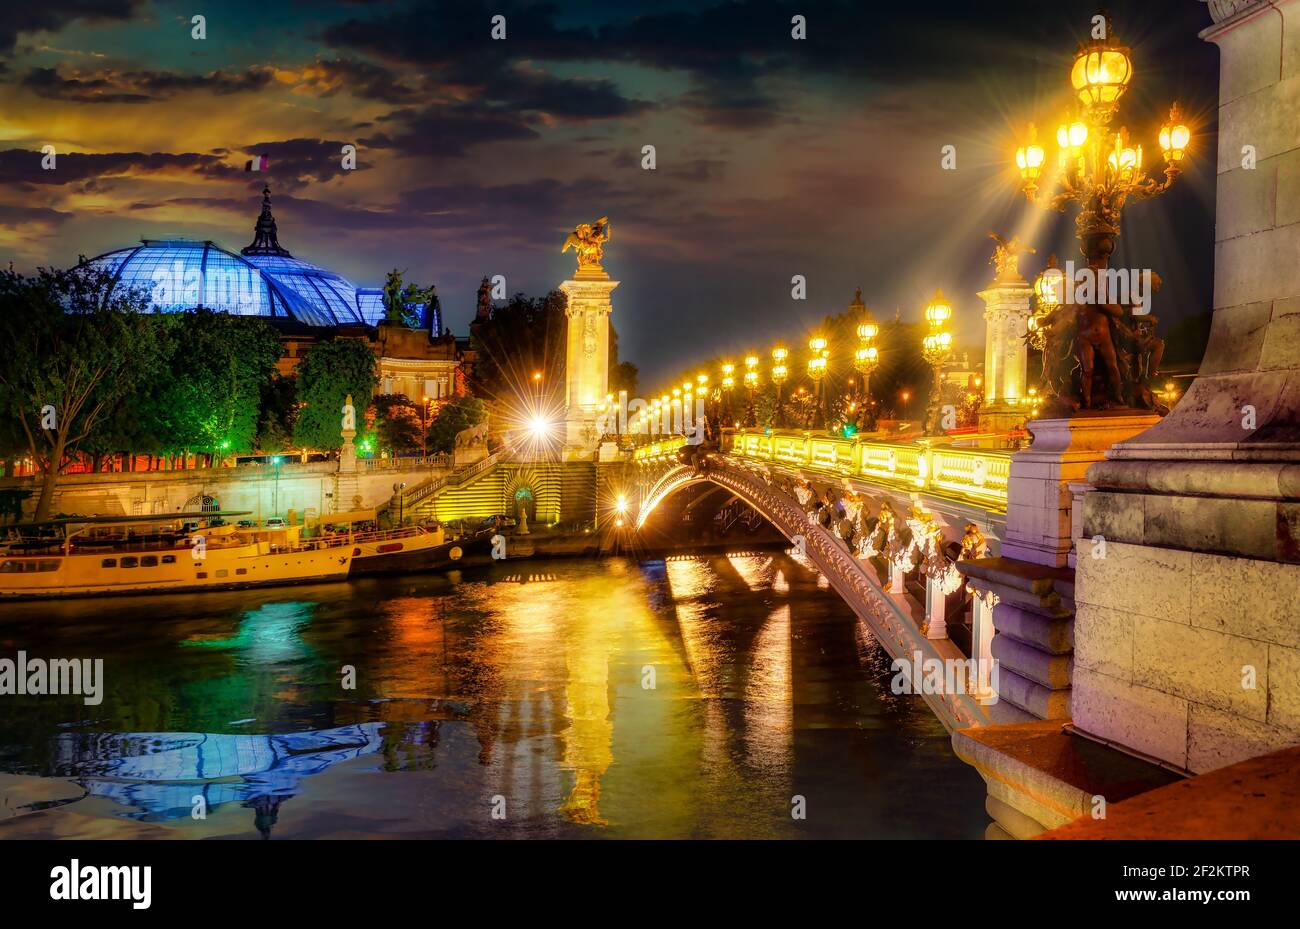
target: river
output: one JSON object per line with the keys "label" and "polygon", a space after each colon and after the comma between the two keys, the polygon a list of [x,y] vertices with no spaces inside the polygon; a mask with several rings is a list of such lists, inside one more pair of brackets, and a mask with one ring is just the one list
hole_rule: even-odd
{"label": "river", "polygon": [[918,697],[891,695],[889,657],[821,577],[783,553],[769,551],[667,558],[511,562],[472,571],[248,592],[10,605],[0,608],[0,656],[103,659],[103,702],[89,706],[78,696],[0,696],[0,837],[275,837],[978,838],[987,823],[982,779],[953,755],[947,733]]}

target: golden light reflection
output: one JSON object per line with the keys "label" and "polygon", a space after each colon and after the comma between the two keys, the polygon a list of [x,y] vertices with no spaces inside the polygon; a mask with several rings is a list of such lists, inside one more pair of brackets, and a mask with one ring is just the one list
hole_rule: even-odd
{"label": "golden light reflection", "polygon": [[749,763],[766,771],[769,777],[778,771],[788,777],[794,726],[791,657],[791,606],[787,603],[774,610],[766,621],[755,642],[743,692],[745,711],[745,744]]}
{"label": "golden light reflection", "polygon": [[771,582],[771,569],[774,561],[771,556],[751,555],[734,555],[728,554],[727,559],[738,574],[751,590],[759,590],[768,586]]}

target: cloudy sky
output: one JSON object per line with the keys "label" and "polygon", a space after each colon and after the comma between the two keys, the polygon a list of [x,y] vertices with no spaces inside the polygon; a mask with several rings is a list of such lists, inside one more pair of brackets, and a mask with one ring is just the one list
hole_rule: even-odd
{"label": "cloudy sky", "polygon": [[[623,357],[641,365],[647,386],[695,359],[800,341],[825,314],[843,309],[858,285],[878,317],[915,318],[939,285],[955,303],[960,340],[982,343],[980,288],[989,280],[990,230],[1025,235],[1041,252],[1021,264],[1035,271],[1048,251],[1074,256],[1072,221],[1035,211],[1020,197],[1011,157],[1024,124],[1037,119],[1049,139],[1067,104],[1070,54],[1089,28],[1096,4],[1069,0],[885,2],[529,2],[510,0],[383,3],[349,0],[175,3],[164,0],[37,0],[0,8],[0,258],[20,269],[71,263],[144,238],[193,237],[237,250],[251,240],[260,187],[269,178],[283,246],[365,285],[377,285],[394,265],[420,283],[437,283],[452,328],[464,332],[481,275],[504,274],[510,291],[545,292],[570,273],[573,259],[558,250],[572,225],[608,213],[615,227],[605,266],[622,283],[614,298]],[[1188,172],[1173,192],[1127,209],[1118,263],[1155,269],[1166,281],[1155,310],[1167,322],[1209,310],[1212,261],[1217,50],[1196,37],[1210,19],[1198,0],[1111,0],[1115,30],[1133,49],[1136,77],[1121,115],[1158,169],[1156,133],[1171,99],[1180,99],[1197,134]],[[260,153],[269,157],[268,175],[244,173],[243,162]],[[793,274],[808,278],[808,300],[789,298]],[[791,39],[791,16],[807,18],[807,40]],[[345,143],[359,150],[355,172],[340,166]],[[941,168],[941,148],[956,145],[957,170]],[[58,152],[55,171],[40,169],[45,144]],[[206,39],[192,38],[194,12],[206,15]],[[644,145],[656,146],[657,169],[642,169]],[[496,14],[506,16],[506,40],[489,35]]]}

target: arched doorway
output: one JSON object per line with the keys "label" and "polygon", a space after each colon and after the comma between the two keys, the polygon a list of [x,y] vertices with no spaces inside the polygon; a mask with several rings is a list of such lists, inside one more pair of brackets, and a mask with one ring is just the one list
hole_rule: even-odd
{"label": "arched doorway", "polygon": [[184,512],[192,512],[196,511],[205,512],[215,512],[220,510],[220,503],[216,498],[206,494],[198,494],[188,499],[182,508]]}

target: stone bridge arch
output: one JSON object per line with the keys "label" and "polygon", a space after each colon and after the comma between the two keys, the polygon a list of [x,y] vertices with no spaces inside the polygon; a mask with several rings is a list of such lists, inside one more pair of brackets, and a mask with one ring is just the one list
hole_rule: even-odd
{"label": "stone bridge arch", "polygon": [[[801,504],[764,470],[744,467],[723,456],[709,455],[702,468],[673,463],[662,464],[642,474],[642,489],[635,524],[638,531],[663,501],[689,487],[704,484],[718,485],[746,502],[798,548],[863,621],[892,658],[924,664],[932,659],[942,663],[968,660],[958,647],[947,639],[928,639],[919,628],[910,596],[887,590],[872,565],[863,563],[850,552],[843,540],[818,523],[811,521]],[[975,694],[944,692],[921,695],[949,730],[989,723],[987,710]]]}

